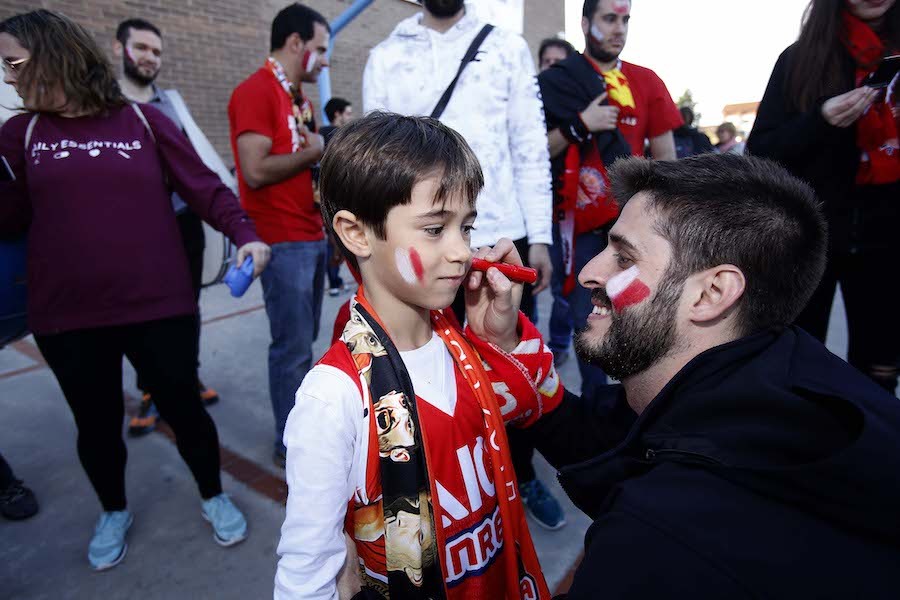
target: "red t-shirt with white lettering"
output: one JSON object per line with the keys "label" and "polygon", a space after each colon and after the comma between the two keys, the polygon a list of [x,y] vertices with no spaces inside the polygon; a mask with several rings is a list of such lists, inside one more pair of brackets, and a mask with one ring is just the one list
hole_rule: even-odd
{"label": "red t-shirt with white lettering", "polygon": [[683,124],[683,120],[665,84],[653,70],[622,61],[621,71],[627,79],[635,104],[634,110],[620,116],[618,127],[630,145],[632,154],[636,156],[643,156],[645,140],[655,137],[677,128]]}
{"label": "red t-shirt with white lettering", "polygon": [[228,108],[232,149],[235,157],[241,201],[246,211],[255,222],[259,236],[268,244],[287,242],[320,240],[324,238],[322,217],[318,206],[314,201],[313,186],[311,170],[307,169],[283,181],[254,189],[248,186],[242,174],[238,157],[236,141],[241,134],[251,132],[263,135],[272,140],[271,155],[289,154],[301,150],[295,131],[292,102],[271,71],[264,67],[253,74],[234,90]]}

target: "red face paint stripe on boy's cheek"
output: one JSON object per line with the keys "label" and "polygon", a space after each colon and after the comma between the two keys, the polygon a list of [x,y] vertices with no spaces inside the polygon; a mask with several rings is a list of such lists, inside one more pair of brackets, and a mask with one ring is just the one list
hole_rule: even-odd
{"label": "red face paint stripe on boy's cheek", "polygon": [[616,297],[611,299],[613,308],[617,312],[621,312],[627,307],[641,302],[650,296],[650,290],[640,279],[635,279]]}
{"label": "red face paint stripe on boy's cheek", "polygon": [[420,255],[415,248],[411,247],[408,252],[409,252],[410,262],[416,277],[420,282],[424,280],[424,270]]}

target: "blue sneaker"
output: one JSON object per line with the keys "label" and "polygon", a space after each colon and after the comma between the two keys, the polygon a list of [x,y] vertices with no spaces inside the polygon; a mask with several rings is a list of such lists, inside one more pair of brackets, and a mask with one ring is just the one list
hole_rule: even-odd
{"label": "blue sneaker", "polygon": [[566,524],[562,507],[540,480],[536,479],[520,485],[520,491],[523,502],[528,512],[539,525],[550,530],[558,530]]}
{"label": "blue sneaker", "polygon": [[133,521],[133,515],[127,510],[102,513],[96,526],[94,535],[89,544],[88,555],[89,562],[94,570],[101,571],[109,569],[119,564],[124,558],[127,551],[126,534]]}
{"label": "blue sneaker", "polygon": [[202,503],[202,517],[212,524],[214,531],[214,539],[221,546],[228,547],[236,544],[244,540],[247,534],[247,523],[243,515],[226,494],[222,493]]}

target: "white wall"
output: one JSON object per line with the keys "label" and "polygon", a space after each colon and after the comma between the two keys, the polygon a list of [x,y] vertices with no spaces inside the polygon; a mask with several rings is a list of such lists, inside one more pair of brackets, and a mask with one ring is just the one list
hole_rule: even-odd
{"label": "white wall", "polygon": [[11,115],[15,114],[14,109],[21,106],[21,100],[13,88],[9,85],[0,81],[0,124],[6,121]]}

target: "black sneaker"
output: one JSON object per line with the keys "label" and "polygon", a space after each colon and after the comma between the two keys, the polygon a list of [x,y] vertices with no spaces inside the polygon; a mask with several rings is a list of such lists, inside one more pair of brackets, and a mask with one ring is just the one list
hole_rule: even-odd
{"label": "black sneaker", "polygon": [[0,512],[6,518],[12,520],[19,520],[26,519],[33,516],[38,512],[39,508],[35,495],[30,489],[22,485],[23,482],[19,480],[14,480],[11,484],[4,489],[0,491]]}

